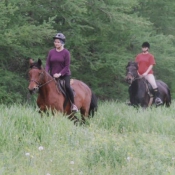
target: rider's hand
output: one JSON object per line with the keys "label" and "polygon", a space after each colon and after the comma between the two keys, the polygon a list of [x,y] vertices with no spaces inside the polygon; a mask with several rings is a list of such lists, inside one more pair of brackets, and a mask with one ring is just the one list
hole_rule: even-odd
{"label": "rider's hand", "polygon": [[58,78],[62,75],[60,73],[56,73],[52,76],[55,78]]}
{"label": "rider's hand", "polygon": [[141,76],[141,77],[145,77],[147,74],[148,73],[143,73]]}

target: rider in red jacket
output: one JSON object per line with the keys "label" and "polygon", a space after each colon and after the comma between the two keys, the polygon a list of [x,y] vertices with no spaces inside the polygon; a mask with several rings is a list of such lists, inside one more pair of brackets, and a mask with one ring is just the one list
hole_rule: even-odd
{"label": "rider in red jacket", "polygon": [[153,67],[156,63],[155,62],[154,56],[153,55],[149,53],[150,45],[148,42],[144,42],[142,45],[142,53],[138,54],[135,59],[135,60],[138,64],[138,72],[141,78],[142,77],[143,77],[151,84],[154,91],[155,100],[155,104],[157,105],[161,105],[163,103],[160,97],[159,98],[159,93],[158,88],[156,83],[155,78],[153,74]]}

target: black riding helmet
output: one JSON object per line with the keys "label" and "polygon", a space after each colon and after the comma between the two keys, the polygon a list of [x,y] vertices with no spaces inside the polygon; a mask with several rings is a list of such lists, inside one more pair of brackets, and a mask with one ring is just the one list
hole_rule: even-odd
{"label": "black riding helmet", "polygon": [[64,42],[65,42],[66,36],[65,38],[64,34],[60,33],[58,33],[52,38],[54,39],[58,39]]}
{"label": "black riding helmet", "polygon": [[150,48],[150,44],[147,42],[143,42],[142,47],[142,48],[146,47]]}

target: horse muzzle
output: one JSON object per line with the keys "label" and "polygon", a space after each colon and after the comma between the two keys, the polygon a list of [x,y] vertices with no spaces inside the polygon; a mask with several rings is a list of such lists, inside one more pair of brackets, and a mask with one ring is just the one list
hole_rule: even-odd
{"label": "horse muzzle", "polygon": [[125,79],[128,84],[132,84],[133,80],[134,79],[130,77],[126,77],[126,79]]}
{"label": "horse muzzle", "polygon": [[37,93],[39,91],[39,87],[38,86],[31,88],[29,85],[28,89],[30,93],[30,94]]}

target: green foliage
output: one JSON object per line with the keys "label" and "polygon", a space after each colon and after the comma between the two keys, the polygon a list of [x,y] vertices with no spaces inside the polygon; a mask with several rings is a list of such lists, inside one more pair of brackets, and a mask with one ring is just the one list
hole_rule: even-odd
{"label": "green foliage", "polygon": [[[31,0],[26,1],[20,0],[9,0],[11,1],[2,0],[0,3],[1,10],[0,15],[0,46],[1,50],[0,57],[0,66],[3,70],[7,70],[20,76],[26,79],[28,67],[28,58],[31,57],[35,59],[41,58],[44,63],[48,52],[53,46],[52,37],[57,32],[63,32],[66,36],[66,47],[71,51],[71,66],[72,76],[85,82],[90,86],[100,99],[117,99],[124,100],[128,97],[127,86],[124,80],[125,74],[125,67],[129,60],[134,60],[135,56],[141,51],[140,46],[143,41],[149,41],[151,44],[151,53],[155,54],[156,62],[155,73],[157,78],[165,81],[170,87],[173,97],[175,96],[173,90],[175,86],[173,79],[175,75],[174,68],[174,20],[174,1],[170,0],[166,1],[157,1],[123,0],[85,0],[73,1],[49,0],[51,1]],[[2,91],[8,93],[4,87]]]}
{"label": "green foliage", "polygon": [[0,103],[6,104],[15,103],[13,102],[20,103],[21,103],[27,100],[27,82],[23,77],[16,74],[12,73],[8,71],[3,71],[5,70],[0,69],[0,80],[1,78],[0,85]]}
{"label": "green foliage", "polygon": [[[8,64],[6,60],[8,57],[8,63],[11,61],[11,58],[26,57],[40,56],[44,53],[43,51],[47,46],[48,45],[44,44],[53,31],[51,24],[53,23],[53,18],[47,18],[47,23],[45,19],[39,24],[35,22],[36,23],[34,23],[32,18],[29,13],[31,6],[28,6],[28,3],[23,3],[21,4],[19,3],[23,1],[19,1],[8,3],[7,4],[5,0],[0,2],[1,8],[1,14],[3,15],[1,20],[0,25],[3,30],[0,31],[0,47],[4,48],[2,53],[1,51],[1,64],[4,63]],[[20,7],[22,4],[23,8],[28,8],[24,14]],[[40,47],[43,46],[43,48]]]}
{"label": "green foliage", "polygon": [[152,22],[155,28],[158,33],[162,33],[167,35],[172,34],[174,35],[175,34],[174,29],[175,24],[174,19],[175,14],[174,10],[173,10],[175,6],[175,2],[172,0],[167,0],[165,1],[161,0],[147,1],[143,1],[139,0],[139,7],[141,7],[137,9],[140,15],[147,18],[148,19]]}

